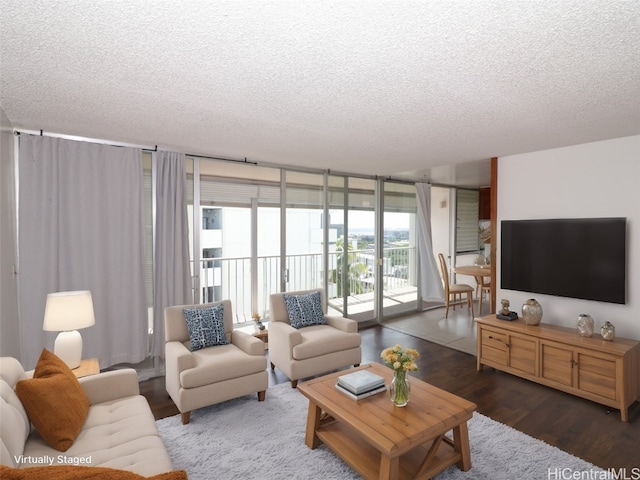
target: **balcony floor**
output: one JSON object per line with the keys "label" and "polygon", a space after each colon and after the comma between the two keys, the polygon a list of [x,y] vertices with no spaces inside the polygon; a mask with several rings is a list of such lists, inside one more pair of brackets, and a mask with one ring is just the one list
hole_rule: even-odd
{"label": "balcony floor", "polygon": [[[396,307],[409,303],[415,303],[417,296],[417,288],[413,286],[407,286],[383,292],[383,308],[392,310]],[[347,308],[349,316],[356,315],[366,312],[372,312],[374,308],[374,291],[367,293],[352,295],[347,298]],[[338,313],[342,313],[344,309],[344,302],[342,298],[334,298],[329,300],[329,307]]]}

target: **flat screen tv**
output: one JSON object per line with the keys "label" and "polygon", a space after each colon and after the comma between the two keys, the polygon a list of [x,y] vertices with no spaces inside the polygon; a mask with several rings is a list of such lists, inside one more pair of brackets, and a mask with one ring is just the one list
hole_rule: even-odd
{"label": "flat screen tv", "polygon": [[580,219],[510,220],[501,221],[501,288],[505,289],[621,304],[626,303],[626,218],[584,218]]}

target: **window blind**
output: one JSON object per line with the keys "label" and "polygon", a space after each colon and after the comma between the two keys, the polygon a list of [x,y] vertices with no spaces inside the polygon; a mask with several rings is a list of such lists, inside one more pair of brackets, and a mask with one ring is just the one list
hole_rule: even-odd
{"label": "window blind", "polygon": [[456,252],[457,254],[479,251],[479,190],[457,189],[456,196]]}
{"label": "window blind", "polygon": [[202,205],[213,205],[243,207],[250,207],[252,199],[256,198],[261,206],[266,206],[279,207],[280,203],[280,190],[279,186],[257,184],[236,182],[228,182],[204,178],[201,178],[200,185],[200,200]]}

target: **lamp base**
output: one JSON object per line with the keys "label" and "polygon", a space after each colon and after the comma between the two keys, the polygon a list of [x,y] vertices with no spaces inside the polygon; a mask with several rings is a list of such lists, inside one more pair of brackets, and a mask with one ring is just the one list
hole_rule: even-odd
{"label": "lamp base", "polygon": [[54,348],[54,354],[64,361],[67,366],[72,369],[76,368],[80,365],[82,353],[82,338],[80,334],[76,329],[72,331],[64,331],[59,333],[55,341]]}

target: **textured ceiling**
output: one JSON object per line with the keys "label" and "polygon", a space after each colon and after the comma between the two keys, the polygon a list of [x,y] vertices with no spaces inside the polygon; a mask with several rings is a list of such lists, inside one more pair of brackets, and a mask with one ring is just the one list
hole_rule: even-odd
{"label": "textured ceiling", "polygon": [[446,166],[466,163],[485,172],[488,158],[640,133],[640,2],[607,0],[395,1],[239,1],[61,0],[51,2],[0,0],[0,105],[14,127],[146,145],[195,153],[347,172],[459,182],[460,169]]}

